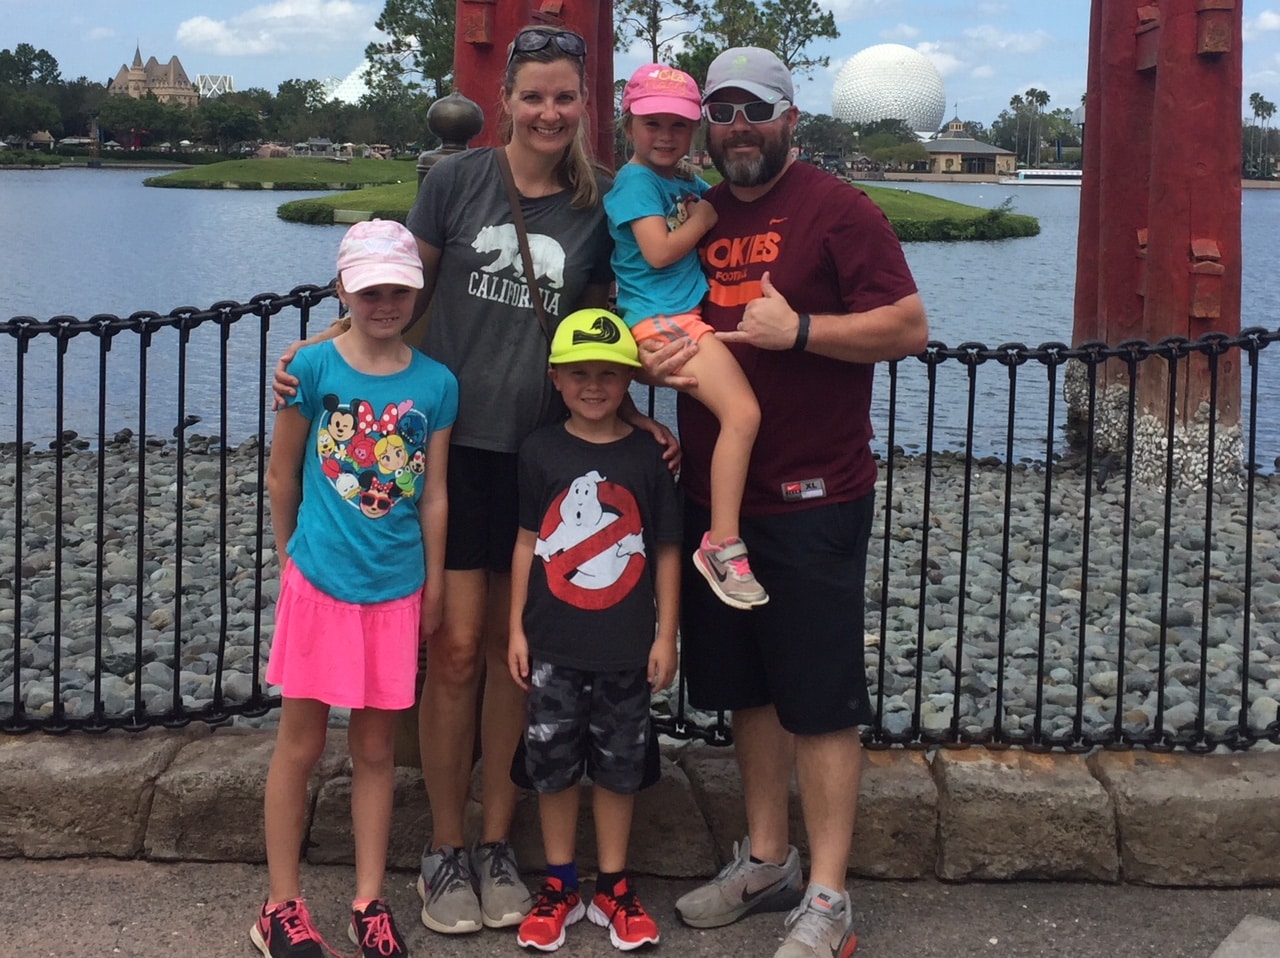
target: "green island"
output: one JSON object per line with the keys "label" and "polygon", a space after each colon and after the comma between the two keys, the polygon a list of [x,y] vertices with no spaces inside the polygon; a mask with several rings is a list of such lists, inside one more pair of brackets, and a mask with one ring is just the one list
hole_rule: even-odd
{"label": "green island", "polygon": [[[404,221],[417,192],[417,166],[412,160],[274,158],[235,160],[190,168],[146,179],[146,185],[165,188],[314,190],[326,191],[326,195],[283,203],[277,215],[287,221],[314,224],[330,224],[371,217]],[[1033,217],[1013,212],[1009,199],[994,209],[983,209],[903,189],[859,183],[859,187],[882,209],[902,241],[994,240],[1038,235],[1040,223]],[[709,169],[701,174],[712,184],[720,180],[717,170]]]}

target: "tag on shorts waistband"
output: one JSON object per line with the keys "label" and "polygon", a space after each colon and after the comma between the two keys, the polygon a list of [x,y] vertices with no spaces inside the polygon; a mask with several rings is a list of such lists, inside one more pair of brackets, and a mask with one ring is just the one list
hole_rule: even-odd
{"label": "tag on shorts waistband", "polygon": [[821,477],[801,480],[784,482],[780,485],[784,501],[793,502],[823,498],[827,495],[824,481]]}

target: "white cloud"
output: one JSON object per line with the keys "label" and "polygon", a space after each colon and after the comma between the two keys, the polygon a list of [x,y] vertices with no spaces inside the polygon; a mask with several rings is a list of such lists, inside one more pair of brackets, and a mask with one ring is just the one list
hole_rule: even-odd
{"label": "white cloud", "polygon": [[1015,54],[1030,54],[1046,48],[1051,38],[1047,31],[1039,30],[1029,33],[1006,32],[989,25],[982,25],[964,30],[962,35],[977,47],[992,50]]}
{"label": "white cloud", "polygon": [[96,27],[89,30],[85,35],[87,39],[94,42],[114,39],[117,35],[116,31],[110,28],[102,27]]}
{"label": "white cloud", "polygon": [[915,49],[926,57],[935,67],[941,76],[945,77],[961,70],[964,65],[963,61],[944,48],[941,44],[930,42],[925,42],[916,45]]}
{"label": "white cloud", "polygon": [[881,36],[884,40],[892,42],[902,42],[916,39],[920,34],[920,29],[905,23],[900,23],[889,29],[882,31]]}
{"label": "white cloud", "polygon": [[1280,85],[1280,55],[1276,59],[1276,67],[1265,67],[1261,69],[1249,72],[1243,79],[1243,85],[1246,97],[1248,92]]}
{"label": "white cloud", "polygon": [[301,43],[316,51],[349,43],[352,35],[375,34],[372,25],[378,15],[377,6],[340,0],[280,0],[276,2],[255,7],[225,20],[215,20],[206,16],[199,16],[180,23],[177,32],[177,41],[195,51],[222,56],[252,56],[296,51]]}
{"label": "white cloud", "polygon": [[971,71],[970,76],[977,79],[988,79],[993,77],[997,74],[995,68],[987,64],[976,67]]}
{"label": "white cloud", "polygon": [[881,16],[886,16],[903,6],[902,0],[819,0],[819,6],[831,11],[838,22]]}
{"label": "white cloud", "polygon": [[1253,23],[1253,27],[1260,31],[1280,31],[1280,11],[1267,10],[1262,12]]}

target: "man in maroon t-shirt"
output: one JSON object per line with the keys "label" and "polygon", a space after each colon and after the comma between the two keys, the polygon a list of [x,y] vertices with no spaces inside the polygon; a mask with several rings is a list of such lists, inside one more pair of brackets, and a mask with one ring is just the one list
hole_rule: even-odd
{"label": "man in maroon t-shirt", "polygon": [[[711,286],[702,316],[731,348],[756,393],[762,414],[742,506],[742,535],[751,545],[753,567],[771,602],[748,612],[728,608],[689,575],[682,597],[682,666],[695,707],[731,710],[750,832],[720,875],[676,902],[681,919],[697,928],[725,925],[751,911],[790,908],[787,936],[774,958],[847,957],[856,945],[845,883],[861,769],[859,726],[873,720],[863,662],[865,570],[877,467],[871,453],[870,397],[874,363],[922,352],[929,338],[925,311],[898,240],[884,216],[863,192],[791,156],[797,114],[790,72],[773,53],[759,48],[732,48],[710,66],[704,98],[710,154],[725,180],[707,194],[719,217],[699,250]],[[718,423],[705,408],[682,395],[678,402],[686,508],[686,555],[708,522],[710,458]],[[789,844],[786,803],[794,763],[811,853],[810,879],[805,887],[797,850]],[[647,352],[649,372],[678,388],[691,380],[672,372],[696,345]]]}

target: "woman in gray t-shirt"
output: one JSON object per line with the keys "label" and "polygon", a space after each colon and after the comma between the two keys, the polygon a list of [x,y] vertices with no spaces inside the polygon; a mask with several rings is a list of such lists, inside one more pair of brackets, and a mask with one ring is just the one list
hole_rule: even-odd
{"label": "woman in gray t-shirt", "polygon": [[[516,34],[503,80],[503,147],[470,150],[438,161],[424,181],[406,224],[418,239],[426,280],[418,311],[431,310],[417,335],[424,351],[450,368],[459,380],[459,410],[452,437],[449,468],[450,521],[444,573],[445,601],[442,627],[427,640],[427,670],[419,714],[420,746],[433,830],[422,860],[423,922],[430,928],[450,934],[519,923],[532,904],[507,841],[517,795],[508,769],[524,724],[523,693],[511,680],[506,668],[510,565],[517,527],[516,451],[526,435],[563,414],[547,375],[548,338],[561,318],[580,308],[608,304],[611,245],[601,199],[611,182],[599,173],[587,150],[585,43],[576,33],[532,26]],[[484,759],[482,835],[468,854],[462,828],[476,732],[477,694],[481,674],[487,674],[479,731]],[[529,288],[497,153],[505,150],[519,194],[535,275]],[[671,431],[638,414],[632,405],[625,417],[676,451]],[[529,296],[541,296],[551,329],[544,332]],[[471,875],[478,879],[479,897],[472,890]]]}

